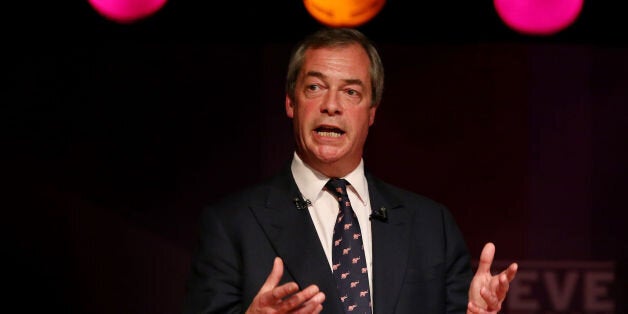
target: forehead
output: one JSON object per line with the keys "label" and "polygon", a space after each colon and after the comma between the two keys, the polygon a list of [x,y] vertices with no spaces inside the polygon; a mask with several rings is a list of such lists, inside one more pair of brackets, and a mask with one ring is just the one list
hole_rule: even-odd
{"label": "forehead", "polygon": [[358,43],[349,45],[333,47],[313,48],[308,49],[305,54],[305,59],[301,71],[301,75],[307,76],[308,74],[317,73],[327,78],[335,78],[345,80],[361,80],[365,84],[370,84],[370,60],[365,50]]}

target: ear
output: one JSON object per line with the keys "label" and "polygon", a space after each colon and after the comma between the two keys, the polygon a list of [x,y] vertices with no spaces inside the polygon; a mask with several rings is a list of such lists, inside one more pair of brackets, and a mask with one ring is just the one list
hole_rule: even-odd
{"label": "ear", "polygon": [[369,108],[369,126],[372,126],[374,123],[375,119],[376,111],[378,107],[377,105]]}
{"label": "ear", "polygon": [[294,104],[290,97],[286,94],[285,100],[285,104],[286,114],[289,118],[293,118],[294,116]]}

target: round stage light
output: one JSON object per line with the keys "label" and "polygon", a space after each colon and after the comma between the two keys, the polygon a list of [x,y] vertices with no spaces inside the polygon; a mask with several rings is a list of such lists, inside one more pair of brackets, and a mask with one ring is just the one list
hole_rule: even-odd
{"label": "round stage light", "polygon": [[354,27],[362,25],[369,21],[380,12],[385,3],[385,0],[303,0],[305,7],[312,17],[322,24],[332,27]]}
{"label": "round stage light", "polygon": [[497,12],[504,23],[512,29],[520,33],[528,35],[552,35],[557,33],[568,27],[577,19],[582,9],[584,0],[494,0],[494,5]]}
{"label": "round stage light", "polygon": [[153,14],[163,7],[167,0],[88,0],[91,6],[100,14],[106,18],[115,22],[126,24],[145,18]]}

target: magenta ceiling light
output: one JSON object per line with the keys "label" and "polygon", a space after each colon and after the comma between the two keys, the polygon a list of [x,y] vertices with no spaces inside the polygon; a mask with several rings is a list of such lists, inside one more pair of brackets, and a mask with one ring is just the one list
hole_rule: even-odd
{"label": "magenta ceiling light", "polygon": [[126,24],[135,22],[139,20],[147,17],[153,14],[163,7],[167,0],[88,0],[91,6],[100,14],[106,18],[115,22]]}
{"label": "magenta ceiling light", "polygon": [[504,23],[512,29],[520,33],[528,35],[553,35],[563,30],[572,24],[578,17],[582,9],[584,0],[494,0],[494,5],[497,12]]}

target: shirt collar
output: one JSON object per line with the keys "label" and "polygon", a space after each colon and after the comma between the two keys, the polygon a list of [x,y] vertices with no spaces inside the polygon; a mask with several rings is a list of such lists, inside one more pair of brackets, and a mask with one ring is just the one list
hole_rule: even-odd
{"label": "shirt collar", "polygon": [[[307,165],[295,152],[291,165],[291,170],[297,186],[305,199],[310,200],[316,200],[323,192],[323,188],[330,178]],[[358,166],[343,178],[347,180],[351,184],[351,188],[357,195],[362,203],[366,205],[368,198],[368,191],[367,182],[364,173],[364,163],[362,158]]]}

